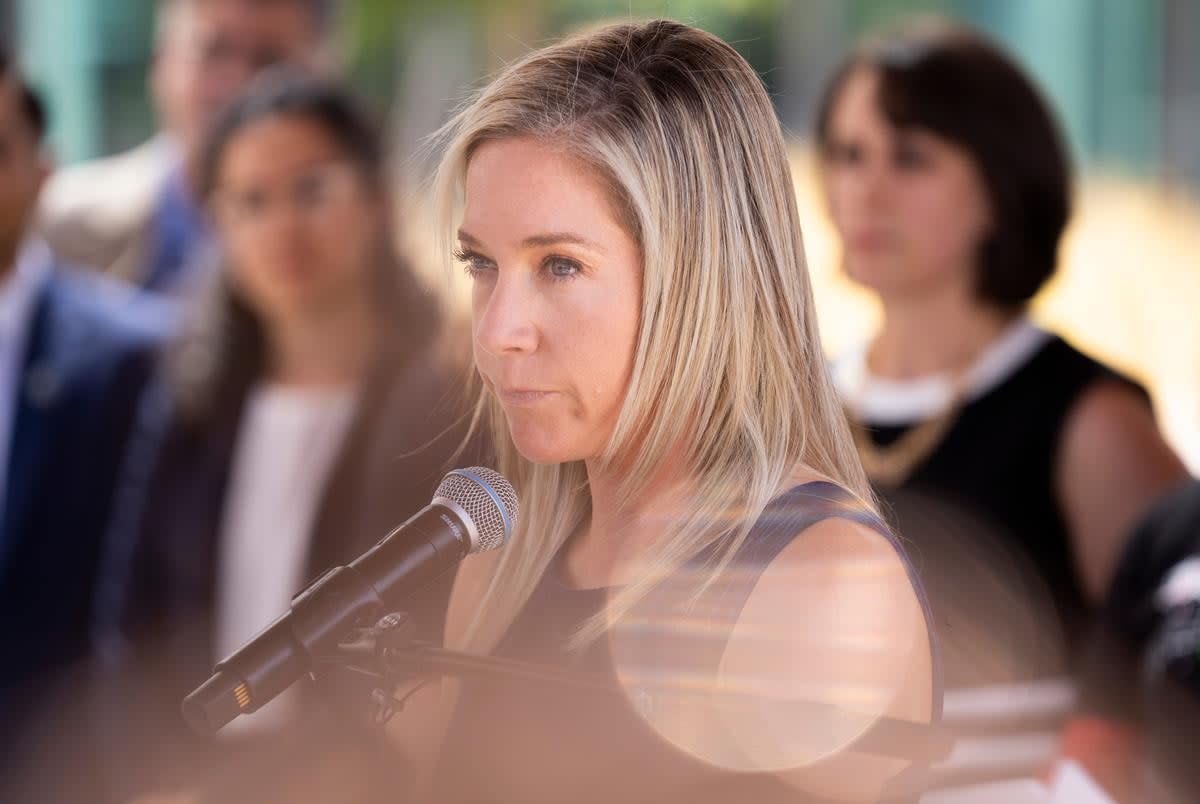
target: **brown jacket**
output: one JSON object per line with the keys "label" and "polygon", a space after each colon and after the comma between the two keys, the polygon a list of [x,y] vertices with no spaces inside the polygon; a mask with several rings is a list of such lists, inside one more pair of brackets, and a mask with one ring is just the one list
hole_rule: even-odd
{"label": "brown jacket", "polygon": [[[131,647],[124,662],[112,675],[119,683],[136,687],[137,694],[111,690],[103,697],[144,702],[137,714],[124,705],[98,724],[118,748],[108,763],[122,795],[181,786],[202,791],[207,801],[375,800],[372,794],[395,789],[395,757],[365,728],[361,715],[370,690],[338,679],[309,688],[303,714],[286,734],[261,744],[237,747],[201,741],[186,732],[178,712],[181,698],[211,673],[217,592],[220,518],[227,491],[240,411],[198,431],[178,419],[166,398],[146,406],[143,424],[150,444],[144,465],[127,470],[128,498],[142,507],[112,529],[109,552],[127,559],[115,562],[110,587],[122,590],[101,630]],[[399,344],[378,363],[363,391],[357,414],[323,492],[309,542],[307,577],[314,578],[330,566],[348,563],[429,502],[446,470],[481,462],[477,447],[458,455],[465,428],[458,383],[427,354],[407,355]],[[409,607],[429,639],[440,635],[450,577],[413,598]],[[151,744],[158,759],[151,768],[143,760]]]}

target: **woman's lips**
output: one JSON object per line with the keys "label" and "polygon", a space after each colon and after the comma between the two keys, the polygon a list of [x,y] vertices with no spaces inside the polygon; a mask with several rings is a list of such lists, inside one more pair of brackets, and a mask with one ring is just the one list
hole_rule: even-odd
{"label": "woman's lips", "polygon": [[518,407],[526,407],[535,405],[557,395],[558,392],[538,389],[518,388],[498,388],[496,392],[498,397],[503,404]]}
{"label": "woman's lips", "polygon": [[850,235],[848,239],[849,244],[854,250],[872,252],[885,250],[891,246],[893,239],[890,233],[880,230],[861,230]]}

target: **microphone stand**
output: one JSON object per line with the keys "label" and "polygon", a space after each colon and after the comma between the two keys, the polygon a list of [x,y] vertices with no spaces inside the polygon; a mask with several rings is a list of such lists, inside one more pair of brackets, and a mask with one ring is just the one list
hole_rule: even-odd
{"label": "microphone stand", "polygon": [[[566,670],[524,661],[447,650],[414,640],[415,626],[403,611],[385,615],[376,626],[362,631],[353,639],[340,643],[332,654],[315,656],[317,666],[340,667],[376,681],[371,697],[373,721],[381,726],[402,709],[405,702],[422,684],[410,689],[402,699],[394,698],[392,691],[400,684],[422,677],[447,676],[485,680],[512,680],[560,686],[581,693],[633,701],[636,706],[651,705],[656,695],[711,701],[747,706],[763,703],[765,697],[741,693],[697,691],[666,683],[640,683],[634,686],[635,694],[628,697],[610,676]],[[799,714],[816,714],[860,721],[865,728],[854,744],[856,751],[932,764],[947,757],[953,745],[953,737],[941,726],[857,712],[824,702],[769,699],[770,704],[795,707]]]}

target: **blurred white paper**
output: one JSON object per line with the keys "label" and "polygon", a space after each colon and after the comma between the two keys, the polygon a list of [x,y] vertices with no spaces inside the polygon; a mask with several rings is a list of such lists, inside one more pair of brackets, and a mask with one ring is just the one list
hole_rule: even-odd
{"label": "blurred white paper", "polygon": [[1117,804],[1114,800],[1094,781],[1078,763],[1072,760],[1062,760],[1057,763],[1049,801],[1053,804]]}

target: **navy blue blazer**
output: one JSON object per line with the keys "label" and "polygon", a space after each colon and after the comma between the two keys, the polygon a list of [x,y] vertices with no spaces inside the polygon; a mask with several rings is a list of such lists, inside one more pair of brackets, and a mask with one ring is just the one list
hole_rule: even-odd
{"label": "navy blue blazer", "polygon": [[17,386],[0,539],[0,644],[5,645],[0,665],[0,748],[7,748],[32,716],[41,716],[48,702],[36,693],[60,675],[79,666],[89,653],[89,627],[102,537],[113,505],[114,487],[139,398],[152,369],[159,348],[171,329],[172,312],[167,304],[100,278],[54,265],[36,300]]}

